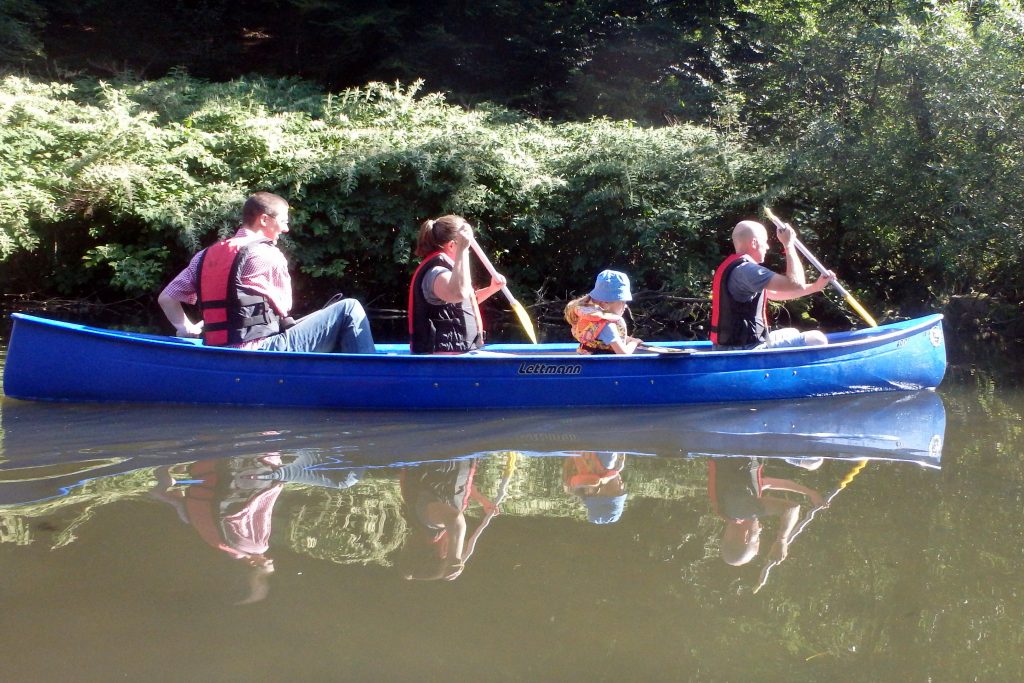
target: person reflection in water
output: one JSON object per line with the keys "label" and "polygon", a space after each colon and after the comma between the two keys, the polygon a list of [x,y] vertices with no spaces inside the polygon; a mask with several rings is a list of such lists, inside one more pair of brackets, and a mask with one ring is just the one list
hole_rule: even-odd
{"label": "person reflection in water", "polygon": [[625,464],[625,457],[623,453],[613,452],[582,452],[567,457],[563,465],[563,491],[578,496],[586,508],[588,521],[595,524],[609,524],[618,521],[623,512],[627,494],[621,474]]}
{"label": "person reflection in water", "polygon": [[[407,580],[454,580],[460,576],[475,548],[476,543],[489,522],[499,511],[497,506],[479,492],[474,485],[477,463],[476,458],[425,464],[403,469],[400,475],[400,484],[405,516],[413,532],[403,548],[401,564],[405,567],[404,576]],[[471,500],[481,505],[485,513],[484,518],[468,538],[466,512]]]}
{"label": "person reflection in water", "polygon": [[328,488],[343,489],[358,483],[362,473],[361,469],[334,468],[335,462],[326,460],[311,449],[303,449],[286,465],[279,454],[198,461],[187,465],[186,473],[176,479],[171,467],[157,467],[155,473],[157,481],[150,495],[173,506],[184,523],[191,525],[208,545],[247,565],[249,569],[249,595],[237,604],[253,603],[264,599],[269,591],[268,577],[274,572],[274,560],[268,556],[273,509],[287,481]]}
{"label": "person reflection in water", "polygon": [[799,519],[800,504],[778,497],[762,495],[765,490],[787,491],[806,496],[815,507],[823,507],[825,502],[817,491],[789,480],[763,477],[763,464],[756,458],[731,457],[727,458],[708,458],[708,488],[714,511],[727,522],[721,538],[721,557],[728,565],[739,566],[747,564],[759,553],[763,519],[770,516],[779,516],[779,530],[769,552],[769,559],[779,563],[786,558],[791,535]]}
{"label": "person reflection in water", "polygon": [[281,465],[280,457],[275,454],[256,458],[232,458],[199,461],[188,465],[186,473],[177,479],[187,480],[189,485],[183,488],[178,486],[171,467],[158,467],[155,471],[157,482],[149,495],[173,506],[184,523],[190,524],[208,545],[247,565],[250,569],[248,596],[238,604],[257,602],[265,598],[269,588],[267,579],[274,571],[274,561],[267,555],[271,530],[272,511],[283,488],[283,482],[261,478]]}

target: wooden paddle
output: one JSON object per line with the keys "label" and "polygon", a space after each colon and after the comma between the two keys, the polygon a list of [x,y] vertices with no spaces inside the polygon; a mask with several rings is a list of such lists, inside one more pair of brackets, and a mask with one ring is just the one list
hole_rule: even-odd
{"label": "wooden paddle", "polygon": [[510,482],[515,470],[519,452],[511,451],[507,455],[505,466],[498,487],[497,493],[493,501],[491,510],[487,512],[476,529],[470,536],[465,545],[465,551],[463,559],[463,564],[467,563],[475,550],[478,539],[493,517],[499,513],[499,507],[507,495]]}
{"label": "wooden paddle", "polygon": [[658,354],[691,354],[695,352],[694,349],[656,346],[645,343],[641,343],[635,348],[638,351],[648,352]]}
{"label": "wooden paddle", "polygon": [[[501,290],[511,306],[525,332],[533,344],[537,344],[537,338],[533,324],[524,308],[515,298],[509,289],[506,284]],[[498,273],[475,239],[471,239],[471,245],[478,258],[490,274],[492,278],[498,278]]]}
{"label": "wooden paddle", "polygon": [[[877,323],[873,318],[853,296],[841,285],[837,279],[832,279],[831,284],[839,294],[843,296],[849,306],[855,310],[865,321],[871,327],[878,327]],[[794,237],[793,243],[796,248],[819,272],[823,273],[827,270],[821,263],[798,238]],[[766,206],[763,211],[777,228],[792,227],[782,221]]]}

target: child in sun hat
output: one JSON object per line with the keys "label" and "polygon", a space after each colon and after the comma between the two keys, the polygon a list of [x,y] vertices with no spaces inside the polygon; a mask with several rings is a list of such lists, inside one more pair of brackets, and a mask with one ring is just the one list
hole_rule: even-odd
{"label": "child in sun hat", "polygon": [[594,287],[589,294],[571,301],[566,305],[564,316],[571,326],[573,337],[580,343],[577,352],[587,354],[632,354],[642,342],[638,339],[629,336],[623,314],[632,298],[629,279],[624,273],[613,270],[605,270],[597,275]]}

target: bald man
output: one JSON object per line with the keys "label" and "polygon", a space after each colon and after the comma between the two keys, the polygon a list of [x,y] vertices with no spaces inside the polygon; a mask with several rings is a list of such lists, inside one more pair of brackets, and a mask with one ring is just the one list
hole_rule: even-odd
{"label": "bald man", "polygon": [[768,232],[763,224],[745,219],[735,226],[732,237],[735,253],[729,256],[716,270],[712,295],[712,326],[711,339],[716,350],[771,348],[827,344],[827,338],[819,331],[800,332],[794,328],[769,329],[766,304],[770,300],[781,301],[790,300],[822,291],[835,278],[832,272],[823,273],[814,283],[806,283],[803,264],[795,247],[795,231],[789,226],[779,228],[777,233],[785,251],[786,261],[786,274],[775,273],[761,265],[769,250]]}

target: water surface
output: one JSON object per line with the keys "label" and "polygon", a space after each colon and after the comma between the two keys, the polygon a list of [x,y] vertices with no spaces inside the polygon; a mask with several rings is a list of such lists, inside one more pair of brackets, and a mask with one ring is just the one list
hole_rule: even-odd
{"label": "water surface", "polygon": [[[4,398],[0,404],[0,554],[5,680],[367,680],[398,681],[506,680],[913,681],[1013,680],[1021,677],[1022,425],[1024,395],[1014,378],[954,367],[939,391],[771,403],[641,410],[397,414],[153,406],[35,404]],[[724,538],[728,513],[751,502],[742,493],[752,471],[778,490],[763,490],[783,510],[761,511],[760,545],[744,544],[736,567],[736,544]],[[796,519],[785,553],[776,542],[790,519]],[[580,488],[605,474],[601,489]]]}

